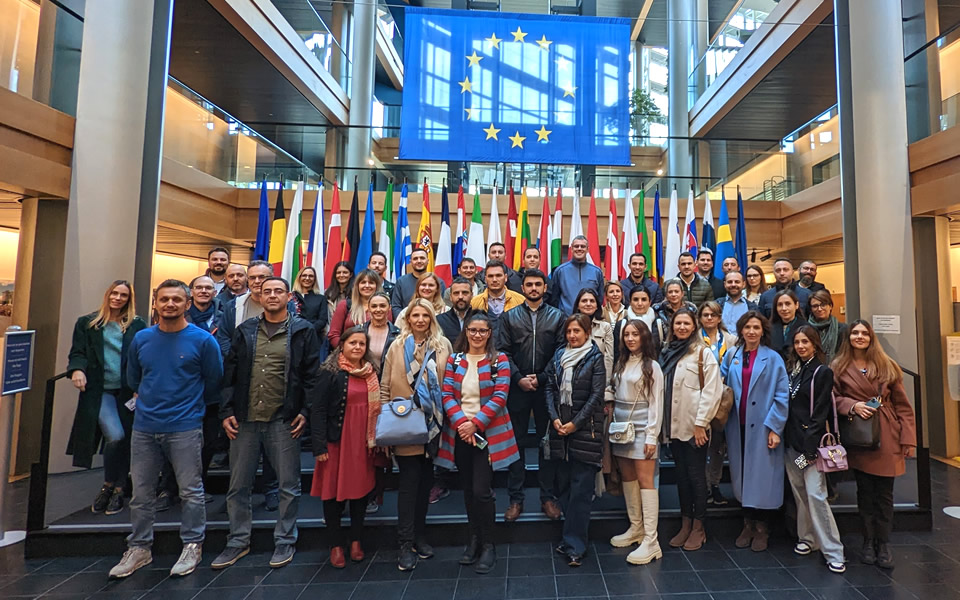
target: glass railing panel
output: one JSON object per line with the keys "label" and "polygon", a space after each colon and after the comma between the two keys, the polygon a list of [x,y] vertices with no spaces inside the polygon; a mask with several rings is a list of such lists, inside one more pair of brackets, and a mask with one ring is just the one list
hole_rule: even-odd
{"label": "glass railing panel", "polygon": [[402,32],[394,18],[389,5],[383,0],[379,0],[377,10],[378,25],[386,38],[391,41],[399,56],[402,62],[404,53]]}
{"label": "glass railing panel", "polygon": [[[50,13],[41,15],[41,6],[31,0],[0,0],[0,87],[33,99],[68,114],[75,115],[83,23],[82,18],[75,13],[54,3],[45,3],[43,10]],[[41,16],[47,25],[41,29]]]}
{"label": "glass railing panel", "polygon": [[350,96],[352,66],[348,54],[340,44],[327,24],[317,11],[313,3],[308,0],[298,0],[293,2],[286,0],[282,2],[274,2],[274,5],[303,40],[306,46],[314,55],[328,72],[334,76],[347,95]]}
{"label": "glass railing panel", "polygon": [[709,45],[703,55],[691,71],[688,80],[689,91],[688,104],[690,109],[696,101],[727,67],[753,34],[764,22],[780,0],[741,0],[729,18]]}
{"label": "glass railing panel", "polygon": [[929,43],[924,47],[906,58],[904,67],[906,83],[908,136],[910,143],[956,126],[960,120],[960,29],[954,29]]}
{"label": "glass railing panel", "polygon": [[244,188],[255,188],[265,176],[269,182],[279,182],[281,176],[286,181],[295,181],[303,178],[308,188],[315,189],[320,175],[292,156],[175,79],[170,78],[167,86],[163,148],[164,156],[237,187]]}

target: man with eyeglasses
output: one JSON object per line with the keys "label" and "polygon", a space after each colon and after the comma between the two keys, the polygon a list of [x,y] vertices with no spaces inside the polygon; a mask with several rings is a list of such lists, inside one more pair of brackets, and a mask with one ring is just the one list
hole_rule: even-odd
{"label": "man with eyeglasses", "polygon": [[826,289],[823,284],[815,281],[818,269],[818,265],[813,261],[809,260],[804,260],[799,267],[799,280],[797,285],[810,291],[810,293]]}
{"label": "man with eyeglasses", "polygon": [[558,308],[565,316],[574,313],[574,301],[582,289],[589,289],[594,291],[598,299],[602,302],[603,296],[604,276],[602,270],[597,266],[591,264],[587,262],[588,241],[585,236],[577,236],[571,241],[572,259],[563,263],[553,271],[551,279],[550,304]]}

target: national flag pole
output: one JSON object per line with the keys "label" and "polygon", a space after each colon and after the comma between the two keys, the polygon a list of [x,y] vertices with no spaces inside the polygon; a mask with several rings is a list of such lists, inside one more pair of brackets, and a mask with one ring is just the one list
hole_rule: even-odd
{"label": "national flag pole", "polygon": [[664,252],[662,222],[660,207],[660,197],[659,184],[657,184],[655,192],[651,243],[651,254],[650,259],[647,263],[649,271],[649,276],[653,279],[662,282],[662,278],[664,271]]}
{"label": "national flag pole", "polygon": [[394,259],[395,237],[393,207],[393,201],[394,181],[392,176],[388,182],[380,224],[379,240],[378,251],[385,255],[386,269],[383,277],[388,281],[392,281],[395,279],[394,274]]}
{"label": "national flag pole", "polygon": [[[735,256],[735,251],[732,238],[727,204],[725,197],[725,191],[722,185],[721,190],[721,202],[717,233],[717,243],[715,255],[714,276],[718,278],[723,278],[724,274],[722,268],[722,264],[724,260]],[[742,264],[738,266],[741,272],[745,271],[746,267]]]}
{"label": "national flag pole", "polygon": [[517,242],[518,231],[517,220],[518,213],[517,212],[513,183],[511,180],[508,194],[509,198],[508,213],[506,236],[503,242],[505,251],[504,262],[508,268],[512,267],[514,256],[514,249]]}
{"label": "national flag pole", "polygon": [[298,182],[292,206],[284,243],[281,276],[292,286],[302,267],[302,220],[303,198],[305,183],[302,177]]}
{"label": "national flag pole", "polygon": [[437,245],[436,258],[436,262],[434,272],[444,283],[448,288],[452,282],[451,249],[451,237],[448,192],[444,178],[441,195],[441,216],[440,231]]}
{"label": "national flag pole", "polygon": [[737,221],[735,251],[741,270],[745,273],[748,265],[747,258],[747,235],[746,230],[742,196],[738,184],[737,189],[737,213]]}
{"label": "national flag pole", "polygon": [[431,214],[429,204],[429,187],[425,176],[423,183],[422,193],[423,197],[421,217],[416,239],[413,244],[414,248],[420,248],[426,252],[428,258],[427,271],[431,272],[435,270],[435,261],[434,257],[433,244],[431,220]]}
{"label": "national flag pole", "polygon": [[457,210],[457,222],[455,234],[453,258],[451,269],[454,278],[459,272],[459,266],[466,253],[467,238],[465,200],[463,186],[461,182],[458,189]]}
{"label": "national flag pole", "polygon": [[325,289],[330,287],[336,264],[341,261],[342,253],[342,227],[341,223],[342,217],[341,213],[338,182],[335,179],[333,187],[330,223],[327,238],[326,236],[327,245],[323,269],[324,275],[324,281],[323,286]]}
{"label": "national flag pole", "polygon": [[269,250],[271,227],[267,191],[266,175],[264,175],[261,184],[261,188],[260,201],[258,215],[258,226],[256,240],[252,258],[254,260],[267,260],[269,256]]}
{"label": "national flag pole", "polygon": [[580,205],[580,188],[575,183],[574,188],[574,196],[572,209],[570,230],[568,236],[568,253],[567,260],[572,259],[572,242],[576,237],[584,235],[582,224],[581,210]]}
{"label": "national flag pole", "polygon": [[466,257],[474,260],[480,270],[486,262],[485,258],[483,229],[482,218],[482,211],[480,203],[479,181],[475,180],[475,193],[470,225],[467,234]]}
{"label": "national flag pole", "polygon": [[696,260],[698,253],[697,233],[695,215],[693,190],[691,185],[688,195],[688,200],[685,217],[684,229],[681,238],[681,252],[686,251],[691,253]]}
{"label": "national flag pole", "polygon": [[348,218],[345,238],[342,253],[341,260],[347,262],[353,271],[356,264],[356,256],[360,241],[360,225],[358,191],[358,177],[355,176],[351,206]]}
{"label": "national flag pole", "polygon": [[664,255],[663,268],[663,275],[665,281],[676,277],[678,273],[678,261],[681,250],[681,238],[679,228],[678,203],[676,184],[675,183],[671,192],[669,210],[667,230],[665,233],[666,237],[666,250]]}
{"label": "national flag pole", "polygon": [[618,279],[623,279],[629,271],[630,257],[635,253],[640,251],[639,247],[638,232],[638,223],[633,210],[632,191],[628,185],[625,196],[625,206],[622,231],[622,238],[620,248],[621,255],[619,273]]}
{"label": "national flag pole", "polygon": [[285,210],[283,202],[283,178],[281,174],[279,185],[278,193],[274,211],[274,216],[272,222],[269,255],[268,260],[273,266],[275,276],[282,276],[283,259],[285,251],[286,231],[286,221]]}
{"label": "national flag pole", "polygon": [[618,222],[616,208],[616,204],[612,182],[611,181],[609,189],[609,203],[608,228],[606,242],[604,266],[604,274],[607,281],[612,281],[619,280],[620,261],[619,246],[617,235]]}
{"label": "national flag pole", "polygon": [[[562,181],[557,181],[557,195],[555,208],[553,216],[551,220],[551,238],[549,264],[549,269],[548,273],[556,269],[562,263],[562,227],[563,223],[562,208]],[[543,260],[543,255],[540,259]]]}
{"label": "national flag pole", "polygon": [[393,274],[396,281],[405,274],[406,268],[410,261],[410,257],[412,250],[411,236],[409,224],[408,209],[408,185],[405,179],[401,189],[395,240]]}
{"label": "national flag pole", "polygon": [[589,207],[587,232],[588,248],[587,260],[592,264],[599,267],[601,264],[601,257],[599,241],[598,225],[598,221],[595,198],[595,189],[591,191],[590,207]]}
{"label": "national flag pole", "polygon": [[702,234],[700,242],[701,247],[709,249],[714,255],[716,261],[716,246],[717,242],[712,213],[712,204],[708,192],[705,195],[705,206],[702,223]]}
{"label": "national flag pole", "polygon": [[[517,223],[517,234],[512,261],[512,268],[516,270],[520,269],[522,265],[522,257],[526,250],[531,244],[531,234],[529,224],[529,214],[528,199],[525,184],[521,189],[521,198],[519,212],[519,217]],[[508,262],[510,258],[508,255]]]}
{"label": "national flag pole", "polygon": [[549,276],[550,273],[550,260],[551,238],[552,227],[550,222],[549,199],[548,185],[545,184],[542,210],[538,234],[537,247],[540,253],[541,264],[540,265],[542,271]]}
{"label": "national flag pole", "polygon": [[317,198],[315,204],[313,219],[308,250],[308,264],[313,267],[316,273],[316,285],[322,293],[325,289],[325,283],[326,279],[325,274],[324,254],[325,246],[325,224],[323,204],[323,181],[321,177],[318,187]]}
{"label": "national flag pole", "polygon": [[[490,219],[486,244],[486,251],[488,257],[490,246],[495,243],[503,243],[498,212],[498,207],[497,192],[498,188],[496,180],[494,180],[491,200]],[[478,263],[478,266],[486,264],[486,259],[482,263]]]}
{"label": "national flag pole", "polygon": [[375,234],[375,215],[373,205],[373,179],[372,175],[368,190],[368,197],[366,206],[363,226],[356,255],[354,271],[357,275],[363,270],[368,268],[369,262],[372,255],[375,242],[374,238]]}

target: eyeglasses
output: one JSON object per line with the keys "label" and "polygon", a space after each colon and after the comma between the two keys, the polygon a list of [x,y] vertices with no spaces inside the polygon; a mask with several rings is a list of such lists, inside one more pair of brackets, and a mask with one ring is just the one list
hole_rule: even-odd
{"label": "eyeglasses", "polygon": [[271,276],[268,275],[248,275],[248,279],[252,281],[255,281],[264,280]]}
{"label": "eyeglasses", "polygon": [[718,316],[713,313],[709,312],[705,312],[701,314],[701,319],[712,318],[716,318],[714,317]]}
{"label": "eyeglasses", "polygon": [[195,285],[192,289],[196,291],[213,291],[215,288],[212,286]]}
{"label": "eyeglasses", "polygon": [[819,304],[814,304],[812,303],[808,305],[811,310],[817,310],[821,309],[826,308],[827,305],[818,303]]}
{"label": "eyeglasses", "polygon": [[488,334],[491,330],[488,328],[467,328],[466,331],[468,335],[478,336],[482,336]]}

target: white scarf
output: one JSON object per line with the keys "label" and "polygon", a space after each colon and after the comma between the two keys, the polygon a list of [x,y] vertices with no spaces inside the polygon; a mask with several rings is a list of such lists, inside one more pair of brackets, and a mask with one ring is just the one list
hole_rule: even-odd
{"label": "white scarf", "polygon": [[560,358],[560,362],[563,373],[560,392],[560,397],[561,405],[572,406],[572,379],[575,368],[584,358],[592,348],[593,342],[590,339],[579,348],[571,348],[568,344]]}
{"label": "white scarf", "polygon": [[653,323],[656,317],[656,313],[650,306],[644,315],[638,315],[633,311],[632,306],[628,306],[626,314],[626,318],[629,320],[639,320],[644,322],[652,330]]}

